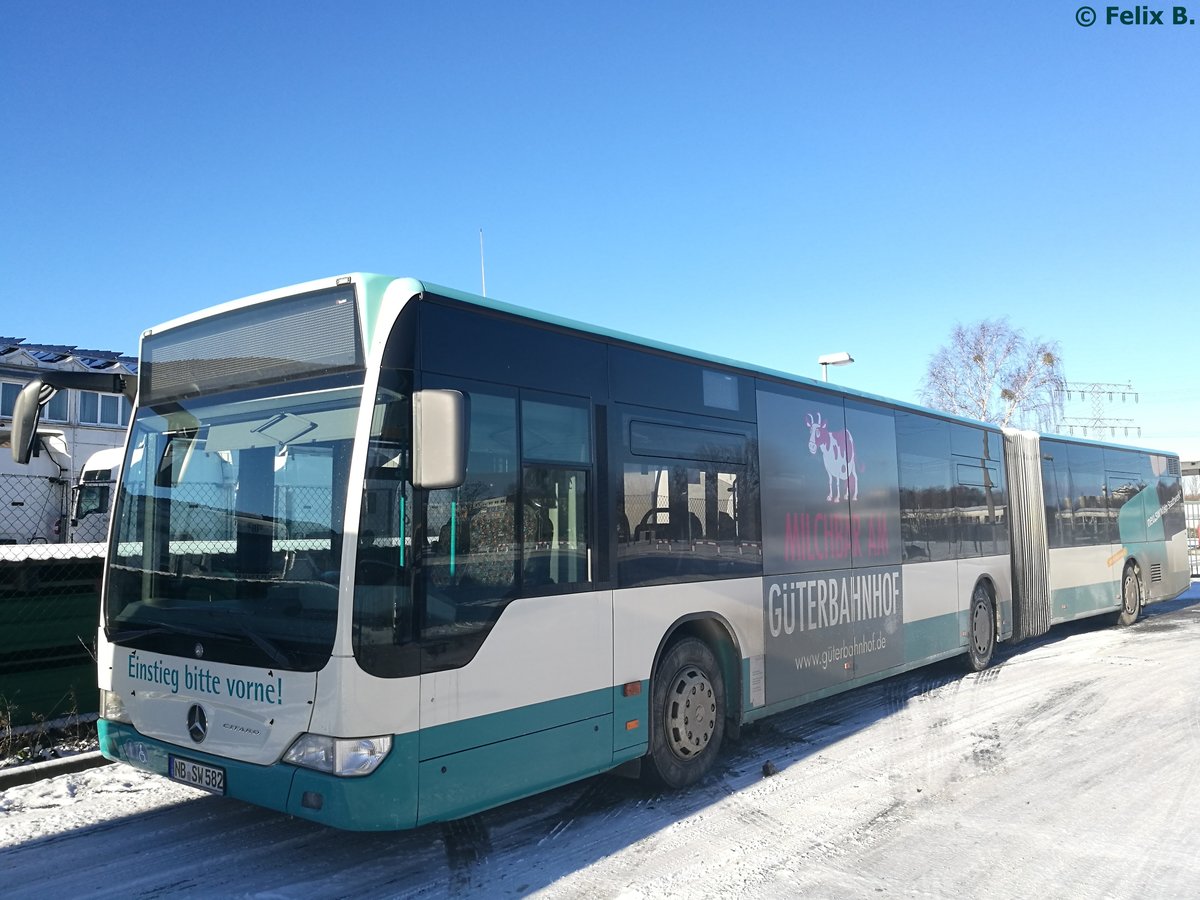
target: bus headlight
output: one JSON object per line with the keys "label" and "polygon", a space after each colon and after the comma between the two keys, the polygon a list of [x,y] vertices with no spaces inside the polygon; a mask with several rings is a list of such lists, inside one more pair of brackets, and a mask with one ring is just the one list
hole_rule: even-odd
{"label": "bus headlight", "polygon": [[120,694],[102,689],[100,693],[100,717],[110,721],[131,724],[132,720],[126,709],[123,699]]}
{"label": "bus headlight", "polygon": [[289,763],[342,777],[364,776],[374,771],[390,751],[392,743],[392,736],[342,739],[312,734],[304,734],[294,742],[284,756],[283,761]]}

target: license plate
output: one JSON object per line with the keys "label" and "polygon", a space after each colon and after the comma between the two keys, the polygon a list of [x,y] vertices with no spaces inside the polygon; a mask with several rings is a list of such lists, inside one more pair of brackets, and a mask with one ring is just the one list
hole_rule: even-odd
{"label": "license plate", "polygon": [[199,788],[217,794],[225,794],[226,787],[224,770],[204,763],[170,755],[168,759],[169,765],[168,776],[171,780]]}

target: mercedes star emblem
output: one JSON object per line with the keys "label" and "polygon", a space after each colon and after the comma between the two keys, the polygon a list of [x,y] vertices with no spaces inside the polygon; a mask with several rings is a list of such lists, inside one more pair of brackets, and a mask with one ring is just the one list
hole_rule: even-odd
{"label": "mercedes star emblem", "polygon": [[199,743],[205,739],[207,732],[207,717],[202,707],[198,704],[193,704],[189,709],[187,719],[188,732],[194,742]]}

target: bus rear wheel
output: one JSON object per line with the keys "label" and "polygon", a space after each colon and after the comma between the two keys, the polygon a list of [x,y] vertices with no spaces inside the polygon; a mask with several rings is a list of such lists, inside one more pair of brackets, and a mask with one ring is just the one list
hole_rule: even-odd
{"label": "bus rear wheel", "polygon": [[1140,616],[1143,608],[1143,597],[1140,579],[1140,570],[1136,563],[1130,563],[1125,567],[1122,579],[1122,607],[1114,617],[1114,624],[1121,626],[1128,626],[1134,624]]}
{"label": "bus rear wheel", "polygon": [[685,638],[671,646],[661,661],[651,692],[651,733],[644,775],[651,783],[672,788],[680,788],[697,782],[710,771],[717,757],[724,734],[725,701],[723,680],[715,656],[706,644],[694,638]]}
{"label": "bus rear wheel", "polygon": [[968,671],[979,672],[989,667],[996,645],[996,628],[995,605],[990,592],[986,585],[982,583],[977,584],[972,594],[968,622],[968,653],[966,659]]}

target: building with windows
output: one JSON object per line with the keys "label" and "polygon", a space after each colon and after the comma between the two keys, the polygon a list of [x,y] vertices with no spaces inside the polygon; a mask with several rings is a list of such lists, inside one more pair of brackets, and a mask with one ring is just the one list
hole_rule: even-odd
{"label": "building with windows", "polygon": [[44,408],[38,432],[45,436],[44,451],[28,466],[16,466],[7,445],[16,397],[25,385],[43,371],[101,372],[136,376],[137,358],[110,351],[87,350],[72,346],[27,343],[23,338],[0,337],[0,433],[5,447],[0,452],[0,543],[65,540],[72,485],[77,483],[83,464],[97,451],[122,445],[131,411],[130,401],[124,396],[80,390],[60,390]]}

